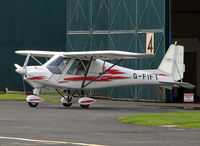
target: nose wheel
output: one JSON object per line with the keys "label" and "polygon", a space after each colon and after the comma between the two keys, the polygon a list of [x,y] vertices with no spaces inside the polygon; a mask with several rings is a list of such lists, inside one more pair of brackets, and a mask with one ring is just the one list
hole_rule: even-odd
{"label": "nose wheel", "polygon": [[29,95],[26,99],[27,102],[29,106],[33,108],[36,107],[37,107],[40,102],[43,102],[43,98],[40,97],[36,95]]}
{"label": "nose wheel", "polygon": [[39,103],[33,102],[28,102],[28,105],[31,107],[37,107]]}

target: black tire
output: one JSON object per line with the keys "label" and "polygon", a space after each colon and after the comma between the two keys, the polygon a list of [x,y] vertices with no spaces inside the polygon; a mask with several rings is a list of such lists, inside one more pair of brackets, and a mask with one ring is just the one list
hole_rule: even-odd
{"label": "black tire", "polygon": [[73,104],[71,103],[63,103],[61,104],[65,107],[69,107]]}
{"label": "black tire", "polygon": [[80,104],[80,107],[83,108],[88,108],[89,106],[89,104],[87,105]]}
{"label": "black tire", "polygon": [[31,107],[37,107],[39,103],[33,102],[28,102],[28,105]]}

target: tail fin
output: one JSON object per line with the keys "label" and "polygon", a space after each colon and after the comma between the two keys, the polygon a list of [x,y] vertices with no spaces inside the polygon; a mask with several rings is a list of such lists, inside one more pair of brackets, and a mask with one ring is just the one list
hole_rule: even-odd
{"label": "tail fin", "polygon": [[171,74],[171,75],[175,81],[181,80],[183,77],[183,73],[185,72],[184,57],[184,48],[185,47],[181,46],[175,44],[171,44],[163,59],[158,68],[159,71],[161,71],[165,72],[169,74]]}

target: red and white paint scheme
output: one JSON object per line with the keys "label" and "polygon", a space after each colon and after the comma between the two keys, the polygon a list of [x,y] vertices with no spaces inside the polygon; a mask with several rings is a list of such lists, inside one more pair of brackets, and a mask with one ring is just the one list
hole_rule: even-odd
{"label": "red and white paint scheme", "polygon": [[96,102],[96,100],[91,98],[85,97],[83,97],[79,99],[78,102],[80,105],[80,106],[85,107],[86,107]]}
{"label": "red and white paint scheme", "polygon": [[26,99],[27,102],[35,102],[36,103],[43,102],[43,98],[39,97],[35,95],[29,95]]}
{"label": "red and white paint scheme", "polygon": [[[195,86],[189,83],[182,82],[183,75],[185,68],[183,61],[184,53],[184,47],[176,44],[172,44],[169,48],[162,61],[157,69],[149,70],[136,70],[130,69],[123,67],[117,65],[124,59],[132,59],[153,57],[153,54],[138,53],[119,51],[111,50],[113,51],[95,51],[73,52],[64,52],[42,51],[24,50],[16,51],[17,54],[23,55],[27,56],[25,61],[23,67],[15,64],[16,70],[17,73],[24,75],[24,80],[30,84],[34,89],[33,94],[38,96],[41,88],[46,88],[55,89],[62,95],[60,91],[67,90],[69,95],[63,96],[61,101],[64,106],[70,106],[72,103],[72,98],[75,93],[70,95],[70,90],[77,91],[82,91],[82,96],[78,94],[81,97],[84,96],[83,92],[84,90],[105,88],[109,88],[125,86],[144,85],[158,85],[162,87],[170,89],[173,87],[177,87],[194,88]],[[84,97],[79,100],[79,105],[89,105],[83,107],[87,107],[96,100],[89,98]],[[42,65],[39,66],[27,66],[30,56]],[[45,57],[50,59],[44,64],[40,63],[35,57]],[[116,60],[116,64],[112,64],[106,61],[109,60]],[[34,103],[41,98],[35,98],[36,101],[32,101],[28,99],[28,103]]]}

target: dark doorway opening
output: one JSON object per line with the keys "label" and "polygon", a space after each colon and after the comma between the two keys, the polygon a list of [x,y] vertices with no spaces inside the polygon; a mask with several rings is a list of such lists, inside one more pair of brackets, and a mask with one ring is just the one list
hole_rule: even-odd
{"label": "dark doorway opening", "polygon": [[[197,67],[196,62],[197,54],[194,52],[186,52],[188,53],[184,53],[184,57],[185,69],[184,77],[183,81],[186,82],[192,83],[192,84],[196,86],[197,82]],[[181,88],[177,88],[175,92],[174,102],[183,102],[184,97],[184,93],[194,93],[194,97],[198,97],[197,96],[197,94],[196,90],[197,90],[196,88],[192,89]],[[196,103],[197,101],[198,103],[197,98],[194,98]]]}
{"label": "dark doorway opening", "polygon": [[180,5],[180,1],[172,0],[171,1],[171,20],[171,27],[172,37],[174,42],[177,41],[179,45],[183,45],[184,47],[185,52],[184,61],[186,67],[185,68],[184,78],[183,81],[191,83],[197,86],[196,87],[196,88],[191,90],[187,89],[175,89],[174,87],[174,102],[182,102],[183,100],[183,94],[186,93],[194,93],[194,98],[195,102],[200,102],[200,90],[199,92],[200,84],[200,68],[199,70],[200,62],[200,27],[200,1],[194,0],[182,0]]}

